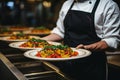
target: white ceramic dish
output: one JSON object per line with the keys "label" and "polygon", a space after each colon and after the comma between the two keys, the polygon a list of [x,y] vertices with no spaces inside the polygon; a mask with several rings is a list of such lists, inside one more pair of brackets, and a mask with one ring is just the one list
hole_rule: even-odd
{"label": "white ceramic dish", "polygon": [[78,49],[72,48],[73,50],[78,52],[80,54],[78,56],[67,58],[47,58],[37,57],[36,55],[38,51],[41,51],[39,50],[30,50],[25,52],[24,55],[26,57],[33,59],[45,61],[62,61],[76,59],[83,58],[88,56],[91,55],[91,52],[87,50],[83,49]]}
{"label": "white ceramic dish", "polygon": [[[19,46],[27,41],[23,41],[25,42],[14,42],[9,44],[10,47],[19,49],[24,50],[39,49],[43,49],[42,48],[38,48],[32,47],[34,48],[28,47],[21,47]],[[47,42],[53,45],[60,45],[60,43],[56,42],[51,42],[49,41]]]}
{"label": "white ceramic dish", "polygon": [[[5,36],[7,37],[0,37],[0,41],[1,40],[9,42],[14,42],[23,41],[27,41],[29,39],[10,39],[10,36]],[[40,39],[40,37],[38,36],[30,36],[30,38]]]}

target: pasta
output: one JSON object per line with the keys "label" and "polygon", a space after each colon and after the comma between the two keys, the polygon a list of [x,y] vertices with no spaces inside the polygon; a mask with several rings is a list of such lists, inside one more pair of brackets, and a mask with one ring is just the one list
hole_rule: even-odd
{"label": "pasta", "polygon": [[39,51],[36,55],[37,57],[50,58],[67,58],[75,56],[79,55],[78,54],[78,52],[77,51],[73,51],[70,47],[62,45],[53,45],[49,46],[46,46],[43,50]]}
{"label": "pasta", "polygon": [[32,38],[30,39],[26,42],[20,45],[20,47],[25,47],[34,48],[32,47],[37,48],[42,48],[48,45],[52,45],[47,42],[47,41],[39,39]]}

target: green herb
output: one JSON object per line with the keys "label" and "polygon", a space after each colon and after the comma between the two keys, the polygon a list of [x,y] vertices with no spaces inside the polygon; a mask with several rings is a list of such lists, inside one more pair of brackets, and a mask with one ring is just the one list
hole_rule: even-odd
{"label": "green herb", "polygon": [[47,42],[47,41],[39,39],[38,39],[33,38],[29,40],[32,42]]}
{"label": "green herb", "polygon": [[38,27],[35,29],[46,29],[46,27],[42,26]]}
{"label": "green herb", "polygon": [[49,46],[45,46],[44,49],[65,49],[69,47],[66,45],[51,45]]}
{"label": "green herb", "polygon": [[25,34],[24,35],[22,32],[15,35],[19,36],[24,36]]}

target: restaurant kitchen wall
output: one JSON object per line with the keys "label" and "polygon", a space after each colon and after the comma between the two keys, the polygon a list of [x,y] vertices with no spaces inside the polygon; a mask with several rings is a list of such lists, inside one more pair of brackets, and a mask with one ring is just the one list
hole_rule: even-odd
{"label": "restaurant kitchen wall", "polygon": [[56,21],[58,17],[59,11],[61,7],[62,3],[66,0],[0,0],[0,25],[17,25],[32,26],[36,26],[34,27],[44,25],[50,28],[54,28],[52,27],[55,26]]}

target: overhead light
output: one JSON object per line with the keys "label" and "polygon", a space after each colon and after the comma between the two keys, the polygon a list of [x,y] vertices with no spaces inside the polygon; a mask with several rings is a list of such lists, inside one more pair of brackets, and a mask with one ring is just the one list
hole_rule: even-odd
{"label": "overhead light", "polygon": [[48,8],[51,7],[51,2],[45,1],[43,1],[43,6]]}

